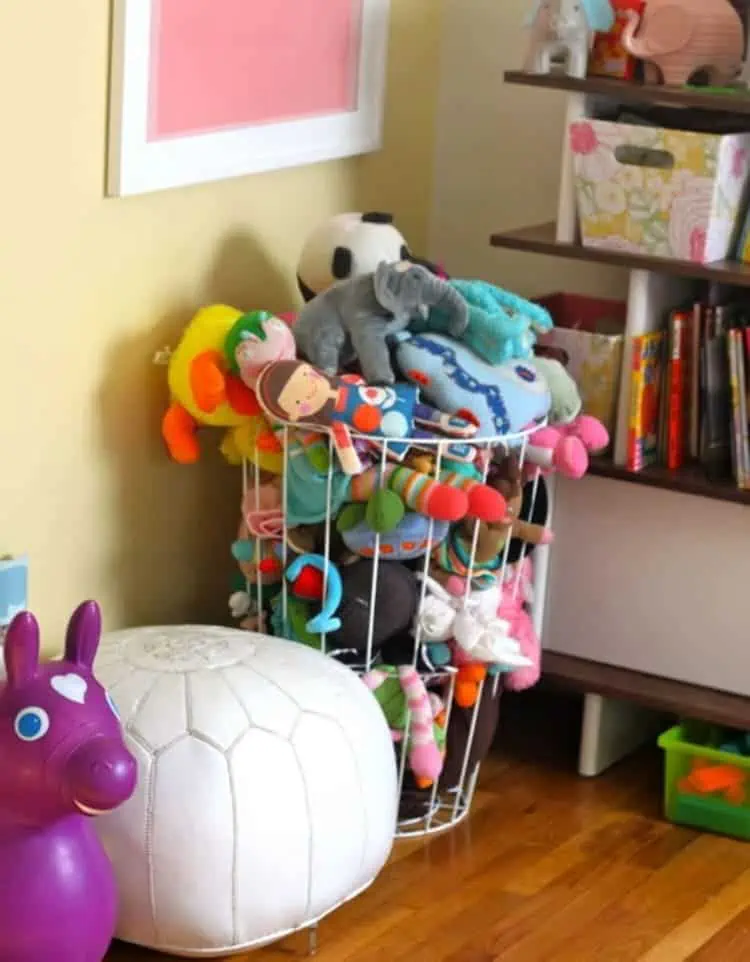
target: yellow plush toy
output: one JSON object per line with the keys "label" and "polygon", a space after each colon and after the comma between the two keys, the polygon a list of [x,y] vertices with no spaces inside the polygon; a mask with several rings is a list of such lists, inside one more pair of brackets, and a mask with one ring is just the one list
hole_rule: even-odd
{"label": "yellow plush toy", "polygon": [[230,371],[224,348],[228,334],[242,314],[239,310],[223,305],[212,305],[199,310],[187,327],[169,359],[168,376],[171,403],[162,420],[162,435],[171,457],[181,464],[195,463],[201,455],[196,430],[202,426],[226,429],[220,450],[231,464],[239,463],[245,458],[252,461],[264,470],[280,474],[283,466],[281,447],[277,438],[271,430],[252,390]]}

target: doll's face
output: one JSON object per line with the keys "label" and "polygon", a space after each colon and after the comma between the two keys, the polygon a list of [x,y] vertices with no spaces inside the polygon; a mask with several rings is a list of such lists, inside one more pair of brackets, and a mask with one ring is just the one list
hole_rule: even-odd
{"label": "doll's face", "polygon": [[292,331],[284,321],[274,316],[262,321],[265,340],[252,333],[247,333],[235,351],[235,358],[243,381],[254,383],[263,367],[270,363],[283,360],[293,360],[296,356],[296,345]]}
{"label": "doll's face", "polygon": [[295,370],[279,394],[278,399],[278,404],[290,421],[294,422],[302,418],[308,418],[322,409],[333,394],[331,386],[327,378],[313,367],[307,364],[300,364]]}

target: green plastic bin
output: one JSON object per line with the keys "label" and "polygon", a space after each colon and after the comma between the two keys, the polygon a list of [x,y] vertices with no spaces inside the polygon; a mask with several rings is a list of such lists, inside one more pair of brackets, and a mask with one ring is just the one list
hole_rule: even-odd
{"label": "green plastic bin", "polygon": [[720,750],[719,746],[726,738],[726,730],[702,722],[684,722],[659,736],[658,744],[665,752],[665,815],[672,822],[750,841],[750,757]]}

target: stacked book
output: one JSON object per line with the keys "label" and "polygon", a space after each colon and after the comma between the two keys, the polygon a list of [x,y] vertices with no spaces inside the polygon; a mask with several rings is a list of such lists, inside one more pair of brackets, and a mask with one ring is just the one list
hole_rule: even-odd
{"label": "stacked book", "polygon": [[715,305],[699,302],[687,308],[670,311],[662,330],[633,337],[626,467],[634,472],[655,464],[677,471],[690,461],[702,464],[708,479],[718,481],[733,479],[740,489],[750,489],[750,451],[748,430],[750,373],[750,309],[739,304]]}

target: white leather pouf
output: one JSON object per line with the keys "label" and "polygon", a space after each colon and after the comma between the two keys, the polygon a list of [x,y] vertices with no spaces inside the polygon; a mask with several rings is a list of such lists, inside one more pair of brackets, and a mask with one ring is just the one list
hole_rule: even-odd
{"label": "white leather pouf", "polygon": [[390,853],[396,820],[397,780],[392,740],[381,709],[358,676],[333,660],[294,642],[227,628],[196,626],[138,628],[104,635],[94,669],[120,712],[129,746],[139,762],[139,785],[134,798],[117,811],[97,819],[100,835],[116,870],[121,905],[117,936],[126,941],[178,955],[194,957],[237,953],[278,939],[321,918],[366,888],[380,871]]}

